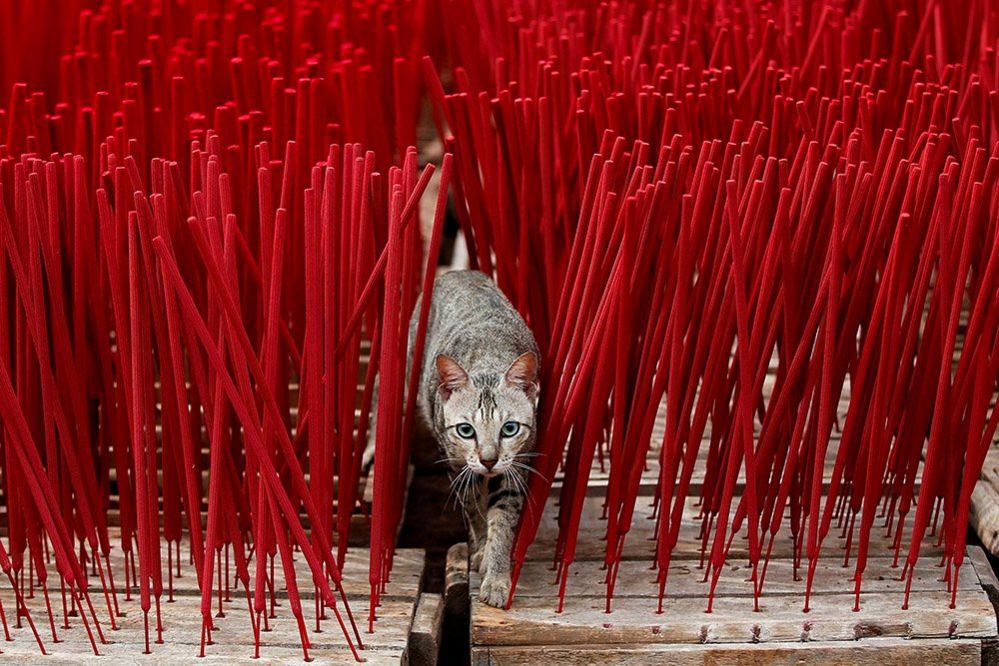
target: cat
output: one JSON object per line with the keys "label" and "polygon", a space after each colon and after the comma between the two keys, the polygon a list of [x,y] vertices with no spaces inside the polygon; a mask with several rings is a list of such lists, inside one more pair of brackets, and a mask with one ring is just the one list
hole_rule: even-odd
{"label": "cat", "polygon": [[[417,396],[417,427],[432,435],[443,457],[455,475],[451,484],[460,501],[469,533],[470,564],[483,575],[478,599],[494,607],[505,607],[511,586],[510,557],[514,534],[525,500],[528,463],[535,449],[539,392],[539,354],[535,338],[522,318],[489,277],[478,271],[452,271],[435,279]],[[410,322],[409,339],[410,372],[420,305],[418,300]],[[372,459],[370,443],[364,460]]]}

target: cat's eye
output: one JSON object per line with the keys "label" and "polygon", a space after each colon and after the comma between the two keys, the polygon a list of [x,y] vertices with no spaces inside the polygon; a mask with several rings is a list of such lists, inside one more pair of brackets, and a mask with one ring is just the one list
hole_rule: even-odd
{"label": "cat's eye", "polygon": [[473,439],[476,434],[474,427],[468,423],[459,423],[456,427],[456,431],[458,436],[464,439]]}
{"label": "cat's eye", "polygon": [[520,431],[520,423],[513,421],[508,421],[503,424],[501,431],[501,435],[508,438],[513,437]]}

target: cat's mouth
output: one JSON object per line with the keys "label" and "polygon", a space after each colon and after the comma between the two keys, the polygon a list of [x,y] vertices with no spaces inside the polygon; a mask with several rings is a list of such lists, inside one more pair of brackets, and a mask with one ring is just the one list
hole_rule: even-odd
{"label": "cat's mouth", "polygon": [[480,463],[468,464],[465,466],[473,473],[482,478],[490,479],[491,478],[502,476],[507,472],[507,465],[502,466],[498,465],[492,468],[488,468]]}

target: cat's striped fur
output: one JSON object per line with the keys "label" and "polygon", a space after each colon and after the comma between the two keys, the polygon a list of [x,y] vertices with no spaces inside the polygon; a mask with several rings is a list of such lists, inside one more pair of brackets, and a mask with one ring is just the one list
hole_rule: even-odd
{"label": "cat's striped fur", "polygon": [[[469,532],[469,546],[473,565],[483,574],[479,598],[492,606],[505,605],[510,588],[510,553],[515,530],[523,507],[527,472],[535,442],[538,389],[538,348],[529,327],[487,275],[473,271],[457,271],[440,276],[435,282],[417,400],[420,417],[435,439],[443,457],[455,474],[452,485],[462,505]],[[409,327],[411,348],[419,310],[418,306]],[[464,437],[472,428],[475,437]]]}

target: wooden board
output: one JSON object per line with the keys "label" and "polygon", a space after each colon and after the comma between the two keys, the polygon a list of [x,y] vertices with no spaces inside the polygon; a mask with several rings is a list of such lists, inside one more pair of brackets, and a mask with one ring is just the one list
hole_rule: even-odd
{"label": "wooden board", "polygon": [[[280,563],[275,567],[278,604],[275,618],[270,620],[271,631],[262,633],[260,659],[253,658],[253,635],[246,595],[242,588],[234,589],[229,600],[223,602],[224,617],[215,616],[214,644],[207,648],[205,660],[195,659],[199,653],[202,619],[195,572],[187,562],[187,543],[183,543],[182,577],[173,579],[173,602],[164,591],[161,604],[165,643],[151,646],[151,654],[144,656],[143,617],[136,588],[127,601],[123,589],[123,562],[120,548],[113,549],[111,563],[119,589],[118,600],[123,615],[118,617],[119,630],[110,632],[109,616],[98,578],[90,578],[91,597],[109,643],[98,646],[103,656],[95,658],[80,617],[70,617],[71,629],[62,629],[61,596],[58,589],[50,592],[60,643],[53,643],[43,596],[38,589],[27,603],[50,656],[42,664],[168,664],[213,663],[304,664],[297,625],[289,609]],[[392,574],[377,610],[374,634],[366,632],[369,607],[368,551],[362,548],[349,550],[343,571],[343,586],[366,648],[360,655],[370,664],[399,664],[407,660],[409,635],[420,595],[425,557],[423,550],[397,549]],[[309,656],[322,663],[356,663],[331,612],[322,623],[322,632],[315,632],[314,592],[308,567],[300,553],[295,556],[296,573],[311,647]],[[0,642],[0,663],[34,663],[41,654],[26,624],[20,629],[14,627],[14,596],[5,580],[0,593],[11,626],[12,642]],[[213,613],[218,610],[218,596],[213,597]],[[155,628],[155,612],[150,613],[151,628]]]}
{"label": "wooden board", "polygon": [[[728,564],[717,589],[720,598],[711,614],[705,613],[706,586],[687,562],[671,568],[669,597],[662,615],[655,613],[655,601],[648,591],[654,575],[637,562],[624,563],[611,614],[604,613],[603,575],[597,562],[575,563],[570,574],[570,596],[563,614],[554,613],[553,571],[539,561],[525,565],[514,608],[507,613],[473,602],[472,664],[535,664],[542,660],[567,664],[752,664],[893,665],[930,663],[975,665],[990,662],[997,620],[981,577],[996,581],[981,549],[972,549],[959,581],[958,609],[953,610],[933,565],[916,574],[912,607],[907,611],[900,610],[900,586],[888,560],[870,562],[861,613],[851,613],[852,597],[841,592],[852,587],[848,572],[824,562],[817,573],[810,613],[801,612],[801,582],[771,566],[772,583],[758,613],[754,613],[744,565]],[[479,578],[472,576],[473,589]]]}
{"label": "wooden board", "polygon": [[999,555],[999,447],[994,445],[987,454],[981,473],[981,477],[972,494],[971,509],[969,521],[981,540],[984,547],[994,555]]}
{"label": "wooden board", "polygon": [[978,666],[982,663],[981,642],[975,639],[930,639],[917,641],[894,638],[872,638],[861,642],[815,641],[806,643],[717,645],[600,645],[546,646],[542,653],[538,648],[523,646],[498,646],[472,648],[472,666],[513,665],[534,665],[543,657],[545,663],[556,663],[562,666],[584,666],[627,663],[632,666],[701,666],[708,663],[714,666],[790,666],[809,665],[834,666],[907,666],[918,664],[942,664],[958,666]]}
{"label": "wooden board", "polygon": [[799,642],[804,641],[851,641],[879,635],[911,639],[926,638],[985,638],[997,635],[995,612],[986,594],[980,589],[959,590],[956,609],[949,609],[950,594],[945,591],[917,591],[906,610],[901,609],[901,588],[888,593],[864,593],[860,612],[852,613],[853,595],[830,593],[814,596],[808,613],[803,612],[801,595],[767,595],[761,602],[761,612],[755,614],[750,597],[718,596],[712,613],[705,612],[706,598],[666,598],[662,615],[656,613],[655,595],[615,599],[612,613],[605,613],[603,598],[575,594],[567,598],[563,613],[555,610],[554,595],[540,599],[518,598],[511,610],[505,611],[473,603],[473,645],[565,645],[569,644],[660,643],[670,644]]}
{"label": "wooden board", "polygon": [[[583,504],[576,550],[576,560],[603,560],[606,549],[606,520],[603,516],[603,497],[587,497]],[[637,499],[632,524],[624,545],[623,559],[651,561],[655,548],[656,521],[652,513],[652,497],[644,496]],[[701,556],[700,511],[696,498],[687,498],[677,543],[673,551],[673,560],[699,560]],[[557,508],[551,500],[542,517],[535,540],[528,550],[527,558],[549,561],[553,552],[558,534]],[[872,529],[870,551],[872,557],[894,555],[893,541],[885,535],[884,529]],[[837,558],[836,553],[843,553],[846,541],[834,520],[832,528],[823,545],[823,557]],[[772,560],[791,557],[792,545],[786,524],[775,540]],[[737,539],[732,544],[729,560],[736,561],[749,556],[746,539]],[[928,560],[942,552],[931,539],[926,539],[921,552]],[[883,521],[877,521],[875,528],[881,526]],[[907,532],[902,541],[907,545]]]}
{"label": "wooden board", "polygon": [[451,546],[447,552],[445,566],[445,589],[444,594],[446,611],[450,614],[456,615],[461,613],[468,614],[468,590],[469,580],[468,549],[466,543],[459,543]]}
{"label": "wooden board", "polygon": [[904,586],[891,557],[872,555],[866,570],[860,612],[853,612],[853,569],[832,556],[821,559],[814,580],[810,612],[803,612],[804,583],[785,556],[771,560],[759,613],[753,611],[751,571],[743,557],[730,558],[719,580],[713,612],[706,613],[709,586],[696,559],[678,559],[671,565],[663,614],[656,613],[655,576],[647,559],[622,562],[610,613],[605,610],[605,575],[601,561],[576,561],[570,569],[565,607],[561,613],[555,611],[558,591],[550,562],[539,560],[525,562],[513,607],[507,612],[477,602],[478,573],[470,576],[472,660],[476,664],[517,664],[556,659],[577,663],[709,663],[783,664],[788,663],[921,663],[927,659],[949,664],[980,664],[982,649],[998,636],[996,614],[982,577],[995,580],[982,552],[972,550],[960,573],[956,608],[950,609],[950,592],[931,556],[915,572],[909,609],[900,608]]}
{"label": "wooden board", "polygon": [[409,665],[414,666],[433,666],[437,663],[439,654],[444,613],[444,602],[442,594],[422,593],[420,597],[414,616],[412,626],[409,634],[408,651]]}

